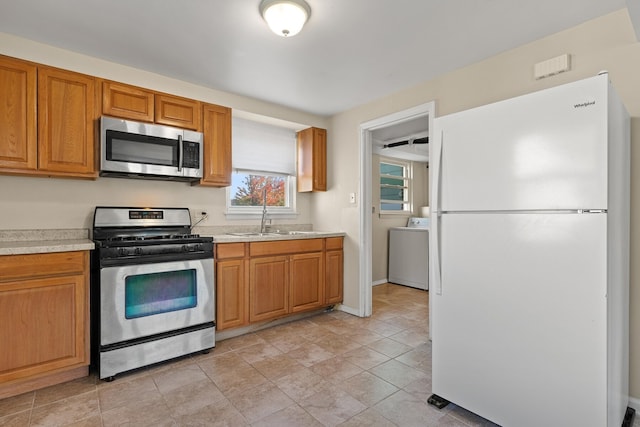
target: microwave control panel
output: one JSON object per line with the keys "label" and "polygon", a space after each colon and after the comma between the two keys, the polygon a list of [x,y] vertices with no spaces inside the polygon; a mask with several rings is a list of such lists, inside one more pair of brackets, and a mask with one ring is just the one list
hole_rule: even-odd
{"label": "microwave control panel", "polygon": [[183,147],[183,167],[186,168],[196,168],[196,169],[200,167],[199,163],[200,155],[200,144],[192,142],[185,141]]}

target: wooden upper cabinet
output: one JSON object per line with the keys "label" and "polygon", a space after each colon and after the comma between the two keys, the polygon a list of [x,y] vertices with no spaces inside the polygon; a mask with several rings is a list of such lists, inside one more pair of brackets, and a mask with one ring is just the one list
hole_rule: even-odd
{"label": "wooden upper cabinet", "polygon": [[297,137],[297,192],[326,191],[327,187],[326,172],[326,146],[327,134],[325,129],[312,127],[298,132]]}
{"label": "wooden upper cabinet", "polygon": [[96,105],[96,86],[94,77],[68,71],[46,67],[38,67],[38,160],[39,170],[57,175],[96,177],[95,136],[95,128],[98,116]]}
{"label": "wooden upper cabinet", "polygon": [[26,170],[35,170],[37,165],[36,90],[37,82],[36,65],[21,60],[0,56],[0,168]]}
{"label": "wooden upper cabinet", "polygon": [[102,113],[111,116],[147,122],[154,122],[154,92],[140,88],[119,83],[107,81],[103,81],[102,86]]}
{"label": "wooden upper cabinet", "polygon": [[201,131],[202,111],[200,102],[195,100],[163,94],[155,94],[155,122],[162,124]]}
{"label": "wooden upper cabinet", "polygon": [[230,108],[209,104],[203,104],[203,135],[204,133],[203,177],[200,182],[202,185],[222,187],[231,185],[232,161],[232,140],[231,136],[232,120],[232,116]]}

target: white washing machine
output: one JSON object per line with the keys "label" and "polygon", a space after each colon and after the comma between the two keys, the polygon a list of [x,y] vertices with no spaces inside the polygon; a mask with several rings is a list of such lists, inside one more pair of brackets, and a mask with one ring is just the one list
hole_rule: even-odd
{"label": "white washing machine", "polygon": [[428,255],[429,239],[429,218],[423,218],[411,217],[406,227],[395,227],[390,229],[389,236],[388,279],[389,282],[408,286],[421,289],[428,290],[428,269],[429,259]]}

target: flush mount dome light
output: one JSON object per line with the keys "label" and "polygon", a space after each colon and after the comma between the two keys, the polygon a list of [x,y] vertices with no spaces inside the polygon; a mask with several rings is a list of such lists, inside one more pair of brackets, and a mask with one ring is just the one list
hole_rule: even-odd
{"label": "flush mount dome light", "polygon": [[308,4],[303,0],[262,0],[259,7],[260,13],[272,31],[278,35],[285,37],[296,35],[301,30],[311,14],[311,10]]}

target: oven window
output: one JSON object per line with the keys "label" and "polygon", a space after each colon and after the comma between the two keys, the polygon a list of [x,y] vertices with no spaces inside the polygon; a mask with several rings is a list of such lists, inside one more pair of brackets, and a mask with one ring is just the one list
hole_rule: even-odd
{"label": "oven window", "polygon": [[191,308],[197,306],[196,275],[196,269],[183,270],[127,276],[125,280],[125,318],[130,319],[142,317],[168,312]]}

